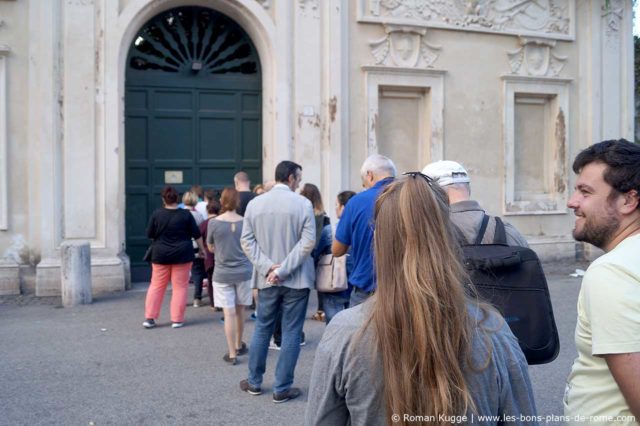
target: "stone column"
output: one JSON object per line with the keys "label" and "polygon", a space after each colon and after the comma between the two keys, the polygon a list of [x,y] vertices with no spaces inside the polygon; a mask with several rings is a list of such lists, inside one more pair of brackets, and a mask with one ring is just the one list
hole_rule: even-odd
{"label": "stone column", "polygon": [[41,261],[37,264],[36,286],[36,296],[51,296],[60,294],[59,271],[60,262],[57,248],[61,240],[62,230],[62,200],[60,144],[60,104],[63,98],[61,91],[60,72],[60,0],[43,2],[29,2],[29,50],[28,73],[29,90],[28,95],[28,158],[32,160],[28,173],[28,210],[31,215],[28,222],[29,230],[29,246],[39,248]]}
{"label": "stone column", "polygon": [[321,146],[321,126],[323,118],[321,104],[321,75],[322,71],[321,54],[321,10],[318,0],[299,1],[290,7],[294,10],[294,35],[292,40],[294,60],[293,69],[293,92],[294,96],[292,114],[295,114],[294,129],[293,160],[302,165],[305,182],[319,183],[321,176]]}
{"label": "stone column", "polygon": [[348,145],[349,121],[348,103],[349,95],[348,83],[349,79],[349,25],[348,12],[349,4],[348,0],[326,0],[321,3],[321,15],[322,33],[321,42],[322,73],[321,80],[322,96],[321,171],[321,191],[326,209],[336,221],[332,208],[335,198],[339,192],[349,187],[350,166]]}
{"label": "stone column", "polygon": [[93,0],[65,2],[62,8],[62,47],[63,59],[61,67],[63,86],[61,121],[64,138],[62,146],[64,208],[63,213],[63,234],[65,239],[96,239],[98,227],[96,219],[96,197],[101,190],[96,179],[96,173],[99,166],[96,161],[96,141],[95,116],[96,94],[96,65],[95,18],[96,13]]}
{"label": "stone column", "polygon": [[0,44],[0,230],[8,230],[8,170],[9,163],[8,160],[8,125],[7,118],[8,114],[7,101],[8,97],[7,88],[7,61],[6,57],[11,50],[8,46]]}
{"label": "stone column", "polygon": [[91,283],[91,257],[90,244],[87,242],[75,242],[64,242],[61,247],[61,277],[62,303],[64,307],[72,307],[81,304],[87,304],[92,302]]}
{"label": "stone column", "polygon": [[[294,84],[294,62],[293,58],[294,20],[294,14],[295,8],[291,2],[274,2],[275,13],[274,18],[276,23],[274,53],[276,65],[274,78],[271,82],[263,81],[263,86],[272,83],[275,87],[275,96],[272,102],[275,106],[275,136],[271,147],[266,147],[268,151],[263,166],[263,177],[265,181],[273,179],[275,167],[281,160],[294,160],[293,109],[293,100],[292,95]],[[265,57],[260,60],[265,61]]]}
{"label": "stone column", "polygon": [[[578,136],[570,146],[569,162],[573,161],[578,152],[592,144],[605,140],[623,138],[634,141],[634,92],[633,39],[632,31],[633,17],[632,2],[624,0],[596,0],[589,2],[576,2],[579,14],[579,25],[577,25],[577,38],[579,42],[580,74],[578,78],[578,91],[580,95],[580,106],[578,120]],[[591,245],[585,243],[582,253],[587,259],[596,259],[602,252]],[[573,175],[568,187],[572,187],[575,177]]]}

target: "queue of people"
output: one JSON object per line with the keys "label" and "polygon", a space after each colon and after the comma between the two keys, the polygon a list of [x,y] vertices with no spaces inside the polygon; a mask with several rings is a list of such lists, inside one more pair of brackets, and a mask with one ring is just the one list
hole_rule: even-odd
{"label": "queue of people", "polygon": [[[476,298],[463,266],[459,246],[497,225],[471,197],[471,176],[461,164],[446,160],[427,165],[421,172],[407,172],[400,178],[391,159],[377,154],[365,160],[360,171],[364,192],[345,191],[337,195],[335,232],[323,205],[319,189],[309,182],[297,193],[302,177],[302,166],[286,160],[277,165],[274,184],[259,186],[260,195],[249,195],[246,175],[236,175],[235,187],[223,191],[219,216],[209,200],[205,249],[203,245],[204,227],[198,230],[194,216],[177,209],[177,193],[170,187],[163,190],[164,207],[152,214],[147,234],[153,239],[152,278],[147,296],[144,327],[154,327],[168,280],[175,284],[170,313],[175,328],[183,324],[187,280],[195,259],[205,258],[204,270],[208,273],[207,252],[216,258],[212,281],[215,306],[223,307],[228,350],[223,361],[236,365],[237,357],[248,353],[248,373],[239,388],[254,397],[261,394],[271,335],[280,327],[281,339],[273,389],[273,402],[281,403],[300,396],[303,391],[294,386],[294,372],[304,337],[302,329],[320,255],[347,256],[348,290],[319,294],[315,317],[328,325],[318,346],[309,389],[306,424],[391,424],[393,413],[419,413],[425,424],[449,424],[454,418],[469,423],[473,416],[492,416],[518,424],[537,416],[526,359],[509,326],[494,307]],[[623,301],[635,296],[639,273],[630,256],[640,230],[639,195],[640,148],[623,140],[595,144],[579,155],[573,167],[580,178],[568,206],[576,211],[575,239],[592,243],[610,253],[587,271],[588,285],[580,294],[577,341],[580,350],[568,384],[565,405],[568,414],[588,409],[596,414],[638,415],[638,350],[631,338],[637,334],[637,309]],[[600,275],[617,282],[621,289],[607,305],[612,318],[605,318],[592,308],[590,296],[605,292]],[[243,343],[244,308],[252,302],[251,288],[256,292],[257,320],[250,344]],[[507,245],[527,247],[526,239],[510,224],[504,223]],[[609,406],[599,406],[592,383],[607,383]],[[182,199],[188,209],[194,202],[188,197]],[[621,330],[612,321],[625,325]]]}

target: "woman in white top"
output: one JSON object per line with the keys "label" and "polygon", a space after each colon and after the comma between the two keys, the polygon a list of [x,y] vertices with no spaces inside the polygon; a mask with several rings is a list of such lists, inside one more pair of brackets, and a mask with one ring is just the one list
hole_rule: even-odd
{"label": "woman in white top", "polygon": [[[197,307],[201,306],[202,290],[203,282],[206,277],[206,273],[204,263],[204,258],[201,256],[197,256],[192,265],[191,272],[191,279],[194,284],[194,297],[193,306]],[[195,220],[198,227],[205,220],[202,216],[195,208],[198,202],[198,196],[195,192],[190,191],[183,193],[182,201],[186,210],[189,210]],[[197,246],[194,240],[193,243],[194,251],[197,252]]]}
{"label": "woman in white top", "polygon": [[233,188],[226,188],[222,193],[220,201],[221,209],[221,214],[208,222],[207,244],[210,251],[215,254],[215,266],[213,274],[214,302],[215,306],[223,308],[225,321],[224,326],[229,351],[223,356],[223,360],[233,365],[236,365],[236,356],[248,353],[247,346],[242,340],[244,321],[244,308],[252,303],[251,279],[253,266],[240,247],[240,238],[242,233],[243,219],[236,211],[239,204],[239,193]]}

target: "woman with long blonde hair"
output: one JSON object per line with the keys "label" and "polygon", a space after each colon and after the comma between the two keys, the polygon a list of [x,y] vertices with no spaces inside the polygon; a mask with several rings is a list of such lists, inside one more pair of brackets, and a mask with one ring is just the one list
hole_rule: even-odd
{"label": "woman with long blonde hair", "polygon": [[[391,183],[379,196],[375,209],[374,253],[377,288],[375,295],[366,303],[339,313],[328,326],[318,348],[311,380],[306,417],[307,424],[402,424],[501,423],[529,423],[536,412],[526,361],[516,339],[500,315],[494,310],[470,297],[465,290],[466,274],[460,261],[461,254],[449,216],[448,200],[441,188],[427,177],[417,172]],[[482,420],[478,416],[503,416]]]}

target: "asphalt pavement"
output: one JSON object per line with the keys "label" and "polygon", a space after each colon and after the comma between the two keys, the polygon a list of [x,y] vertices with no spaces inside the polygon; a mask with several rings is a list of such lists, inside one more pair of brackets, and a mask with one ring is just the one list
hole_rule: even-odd
{"label": "asphalt pavement", "polygon": [[[250,396],[239,389],[238,382],[247,376],[247,356],[241,357],[239,365],[231,366],[221,360],[226,348],[221,314],[206,307],[187,307],[185,328],[172,329],[168,315],[169,296],[165,300],[158,327],[149,331],[142,327],[146,283],[140,283],[128,292],[97,296],[92,304],[67,309],[60,307],[60,298],[36,298],[32,296],[0,296],[0,425],[274,425],[303,424],[308,388],[315,351],[325,325],[309,319],[315,311],[316,299],[313,291],[304,328],[307,339],[296,368],[295,385],[303,389],[303,397],[281,404],[273,404],[271,396],[274,370],[278,352],[270,350],[262,396]],[[576,353],[573,338],[580,279],[568,276],[577,268],[585,268],[584,264],[568,263],[545,265],[561,341],[561,350],[557,359],[549,364],[529,367],[539,415],[562,415],[562,398],[565,381]],[[254,323],[248,319],[244,340],[249,343]]]}

